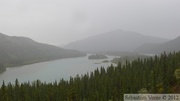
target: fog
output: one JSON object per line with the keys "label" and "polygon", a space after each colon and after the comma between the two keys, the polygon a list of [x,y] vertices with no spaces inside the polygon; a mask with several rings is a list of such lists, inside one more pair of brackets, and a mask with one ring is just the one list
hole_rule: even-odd
{"label": "fog", "polygon": [[180,0],[0,0],[0,32],[12,36],[24,36],[29,37],[39,42],[47,43],[57,45],[63,45],[73,41],[79,40],[87,37],[106,32],[119,29],[129,31],[133,31],[148,35],[172,39],[180,35]]}

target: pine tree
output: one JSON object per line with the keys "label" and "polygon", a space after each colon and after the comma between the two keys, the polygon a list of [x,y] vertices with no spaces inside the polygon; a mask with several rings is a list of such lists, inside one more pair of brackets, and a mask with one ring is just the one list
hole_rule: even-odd
{"label": "pine tree", "polygon": [[1,101],[4,101],[8,99],[6,99],[7,95],[6,86],[4,81],[3,79],[3,83],[0,90],[0,95]]}

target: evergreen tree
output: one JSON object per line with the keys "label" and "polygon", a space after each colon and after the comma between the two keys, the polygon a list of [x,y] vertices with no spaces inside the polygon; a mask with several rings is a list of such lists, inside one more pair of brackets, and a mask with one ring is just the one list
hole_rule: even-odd
{"label": "evergreen tree", "polygon": [[[18,79],[15,80],[15,84],[8,83],[7,86],[4,81],[0,89],[0,101],[123,101],[123,95],[126,93],[176,93],[180,94],[180,82],[179,77],[180,79],[179,72],[180,70],[178,69],[180,65],[180,52],[175,52],[168,55],[165,53],[160,56],[156,56],[152,58],[142,59],[137,59],[131,62],[127,61],[125,65],[123,65],[120,63],[116,66],[111,65],[106,69],[102,67],[91,72],[80,76],[78,75],[75,77],[70,77],[70,80],[66,80],[62,79],[58,82],[57,81],[50,83],[42,83],[39,79],[31,83],[30,82],[24,83],[19,83]],[[173,72],[176,70],[175,75],[176,73],[176,79]]]}

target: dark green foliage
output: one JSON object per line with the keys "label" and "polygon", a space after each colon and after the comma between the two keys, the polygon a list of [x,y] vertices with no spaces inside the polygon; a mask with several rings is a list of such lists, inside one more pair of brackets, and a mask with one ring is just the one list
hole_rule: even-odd
{"label": "dark green foliage", "polygon": [[150,93],[175,93],[171,90],[177,85],[177,81],[174,76],[174,71],[180,67],[180,52],[176,53],[171,53],[167,56],[165,53],[160,56],[156,56],[153,58],[141,59],[137,59],[131,62],[126,61],[125,65],[121,65],[121,62],[116,68],[112,65],[107,68],[106,70],[102,67],[91,72],[81,76],[77,75],[76,77],[70,77],[70,81],[66,81],[62,79],[58,82],[56,81],[53,83],[43,83],[39,80],[35,81],[32,83],[25,83],[19,84],[18,80],[15,80],[15,85],[11,85],[11,83],[7,84],[7,85],[3,83],[0,90],[0,101],[123,101],[123,94],[128,93],[141,93],[145,92]]}

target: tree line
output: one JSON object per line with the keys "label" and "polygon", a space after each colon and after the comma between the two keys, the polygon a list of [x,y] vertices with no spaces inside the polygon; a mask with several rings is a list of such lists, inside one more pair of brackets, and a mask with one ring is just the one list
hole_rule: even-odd
{"label": "tree line", "polygon": [[175,71],[180,68],[180,52],[174,52],[167,55],[166,53],[160,54],[162,55],[143,59],[137,59],[131,62],[127,61],[123,65],[120,63],[116,66],[111,65],[106,69],[102,67],[86,74],[82,75],[77,75],[76,77],[72,77],[68,80],[61,79],[60,81],[56,81],[51,83],[46,83],[39,80],[32,82],[19,83],[16,78],[14,85],[10,83],[7,84],[3,83],[0,89],[0,101],[123,101],[123,94],[130,93],[130,94],[139,93],[155,93],[153,94],[162,93],[180,93],[176,88],[180,87],[179,79],[175,77]]}

